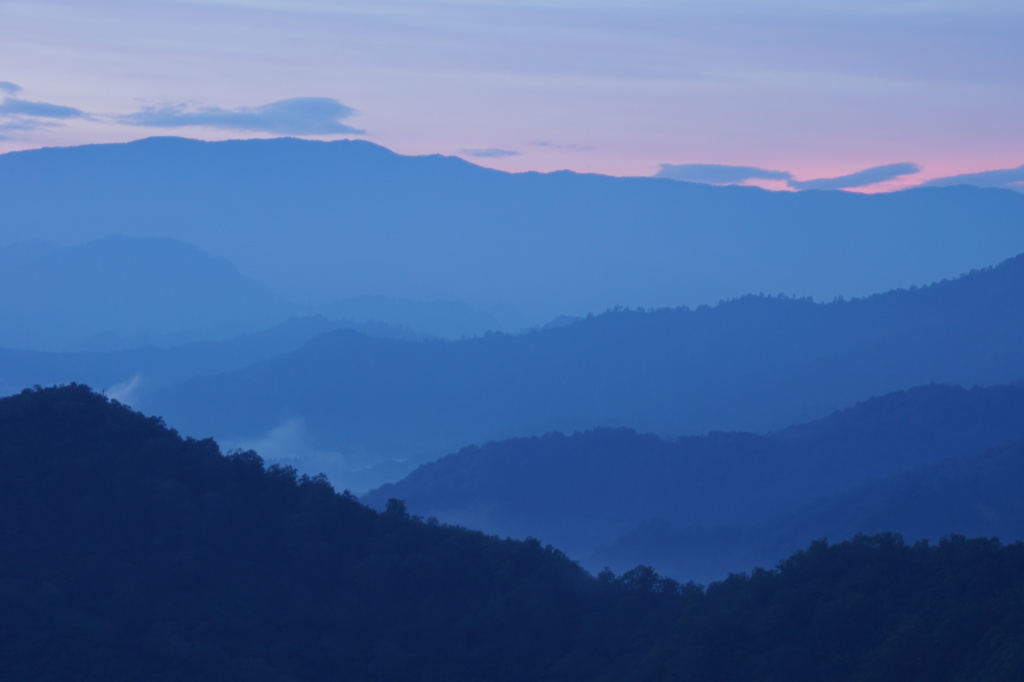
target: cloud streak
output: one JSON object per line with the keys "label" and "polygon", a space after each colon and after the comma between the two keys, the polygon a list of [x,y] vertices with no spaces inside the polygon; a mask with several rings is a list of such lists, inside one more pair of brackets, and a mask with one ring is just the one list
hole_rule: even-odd
{"label": "cloud streak", "polygon": [[594,151],[595,147],[588,145],[566,144],[558,144],[545,140],[527,143],[531,146],[563,150],[584,151]]}
{"label": "cloud streak", "polygon": [[0,115],[7,115],[54,119],[86,118],[87,114],[76,108],[43,102],[34,102],[8,97],[0,105]]}
{"label": "cloud streak", "polygon": [[937,178],[924,183],[921,187],[939,187],[965,184],[981,187],[1004,188],[1024,192],[1024,165],[1015,168],[994,170]]}
{"label": "cloud streak", "polygon": [[86,113],[73,107],[43,102],[27,101],[16,96],[24,90],[16,84],[0,80],[0,92],[4,97],[0,104],[0,140],[11,140],[16,138],[9,133],[28,133],[32,131],[60,125],[59,121],[71,119],[85,119],[92,118]]}
{"label": "cloud streak", "polygon": [[259,132],[281,135],[362,135],[364,131],[342,122],[356,113],[354,109],[332,98],[318,97],[302,97],[283,100],[260,106],[229,109],[216,107],[190,109],[183,106],[153,106],[128,115],[95,115],[70,106],[22,99],[18,95],[24,90],[15,83],[0,80],[0,139],[12,139],[10,134],[25,133],[42,128],[58,126],[71,119],[82,119],[100,122],[159,128],[202,127]]}
{"label": "cloud streak", "polygon": [[803,181],[789,180],[789,185],[798,190],[839,190],[865,187],[894,179],[902,176],[919,172],[921,167],[916,164],[904,162],[877,166],[847,175],[830,178],[825,178]]}
{"label": "cloud streak", "polygon": [[888,181],[906,175],[918,172],[920,168],[917,164],[905,162],[877,166],[839,177],[814,179],[805,181],[796,180],[790,172],[749,166],[740,166],[713,164],[662,164],[655,177],[684,181],[720,185],[740,184],[755,180],[784,180],[790,188],[797,190],[841,190],[865,187]]}
{"label": "cloud streak", "polygon": [[28,120],[19,118],[6,121],[0,123],[0,134],[7,132],[15,132],[36,130],[41,127],[58,125],[48,121],[44,121]]}
{"label": "cloud streak", "polygon": [[754,167],[713,164],[661,164],[660,168],[655,177],[691,182],[711,184],[737,184],[756,179],[781,180],[789,181],[792,177],[790,173],[783,171],[771,170]]}
{"label": "cloud streak", "polygon": [[462,149],[461,153],[468,156],[480,158],[500,158],[521,155],[519,151],[496,148],[484,148],[482,149]]}
{"label": "cloud streak", "polygon": [[171,128],[196,126],[291,135],[354,134],[365,134],[364,130],[358,129],[341,122],[356,113],[354,109],[332,98],[314,97],[303,97],[283,100],[260,106],[229,109],[210,107],[189,110],[183,106],[149,107],[140,112],[120,117],[118,121],[132,125],[148,127]]}

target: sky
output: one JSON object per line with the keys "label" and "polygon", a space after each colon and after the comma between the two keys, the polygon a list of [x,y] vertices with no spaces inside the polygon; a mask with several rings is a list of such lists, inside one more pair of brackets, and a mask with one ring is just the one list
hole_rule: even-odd
{"label": "sky", "polygon": [[289,135],[317,139],[367,139],[403,154],[454,154],[481,165],[511,171],[567,169],[625,176],[659,176],[704,182],[756,184],[773,189],[843,189],[876,191],[960,182],[1024,189],[1024,3],[1018,0],[178,0],[0,0],[0,153],[41,147],[127,141],[162,134],[213,140]]}

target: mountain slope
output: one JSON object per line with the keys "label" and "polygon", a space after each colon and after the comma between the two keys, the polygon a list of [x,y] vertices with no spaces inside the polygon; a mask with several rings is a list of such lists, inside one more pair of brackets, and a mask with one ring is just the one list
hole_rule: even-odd
{"label": "mountain slope", "polygon": [[[965,389],[945,386],[928,386],[877,398],[817,421],[764,436],[738,433],[719,433],[668,441],[622,429],[502,441],[465,449],[422,466],[398,483],[385,485],[363,497],[372,506],[381,507],[388,498],[403,498],[414,512],[511,537],[538,537],[562,547],[594,569],[608,564],[622,570],[644,562],[677,577],[707,580],[755,565],[770,565],[820,536],[843,540],[859,532],[903,531],[916,538],[917,529],[882,514],[867,522],[870,512],[890,508],[882,503],[861,513],[866,522],[845,525],[842,534],[827,533],[826,514],[810,512],[801,518],[806,526],[789,534],[780,549],[752,551],[781,533],[761,527],[764,520],[793,513],[817,499],[828,498],[870,479],[881,479],[952,456],[966,455],[1024,437],[1024,386]],[[944,527],[944,517],[936,516],[927,536],[936,539],[948,532],[990,534],[997,526]],[[616,546],[591,558],[595,546],[613,543],[633,532]],[[725,525],[751,529],[736,540]],[[686,529],[672,542],[666,528]],[[734,552],[747,561],[725,561]]]}
{"label": "mountain slope", "polygon": [[552,548],[494,538],[412,519],[398,502],[379,515],[315,478],[297,478],[287,468],[264,468],[255,452],[222,457],[212,441],[184,441],[160,423],[98,397],[79,385],[26,392],[0,401],[0,667],[9,678],[33,682],[60,678],[104,682],[243,679],[261,682],[448,680],[639,682],[686,679],[717,680],[979,679],[1012,682],[1024,671],[1019,642],[1024,630],[1024,546],[952,537],[934,545],[908,546],[895,536],[860,537],[833,547],[819,541],[788,558],[774,571],[759,571],[701,588],[665,580],[643,566],[618,577],[590,577]]}
{"label": "mountain slope", "polygon": [[77,382],[89,384],[125,402],[131,402],[148,393],[198,376],[213,375],[237,369],[295,350],[314,337],[333,330],[353,328],[373,336],[420,339],[425,338],[409,330],[384,324],[360,323],[310,316],[289,319],[263,330],[221,340],[189,343],[167,347],[148,346],[105,352],[46,352],[0,349],[0,395],[14,393],[27,386],[62,384]]}
{"label": "mountain slope", "polygon": [[5,323],[0,329],[0,347],[57,351],[98,336],[176,337],[188,341],[224,337],[257,330],[278,322],[291,314],[291,307],[277,299],[268,288],[240,274],[229,262],[200,251],[196,247],[166,238],[135,238],[111,236],[68,247],[40,241],[0,246],[0,315]]}
{"label": "mountain slope", "polygon": [[406,473],[418,464],[469,444],[554,431],[568,432],[604,426],[626,426],[666,437],[720,430],[766,431],[813,419],[876,395],[933,382],[964,385],[1008,383],[1024,377],[1024,257],[1016,257],[993,268],[922,288],[827,304],[783,298],[747,297],[709,308],[610,312],[561,326],[514,336],[493,335],[456,342],[411,343],[370,338],[343,332],[320,336],[296,352],[228,374],[192,381],[153,395],[144,408],[166,415],[188,433],[228,439],[257,438],[290,419],[302,418],[319,448],[337,453],[349,463],[327,472],[342,485],[361,490],[385,482],[397,473],[353,475],[351,471],[381,461],[404,460]]}
{"label": "mountain slope", "polygon": [[585,564],[623,570],[640,562],[657,566],[660,571],[673,577],[707,581],[757,565],[771,566],[814,539],[824,538],[835,543],[858,535],[894,531],[911,540],[936,540],[949,534],[998,538],[1006,543],[1024,540],[1024,501],[1018,485],[1024,475],[1024,442],[1020,441],[994,449],[932,463],[821,498],[795,511],[765,521],[715,528],[702,528],[671,524],[662,518],[641,525],[586,557]]}
{"label": "mountain slope", "polygon": [[955,187],[870,195],[835,192],[770,193],[756,188],[716,187],[651,178],[620,178],[564,172],[508,174],[482,168],[452,157],[404,157],[364,141],[317,142],[288,139],[217,142],[156,138],[125,144],[37,150],[0,155],[0,205],[5,206],[4,239],[44,238],[68,244],[113,233],[177,238],[228,259],[290,300],[319,304],[356,295],[464,301],[485,310],[500,302],[520,308],[528,324],[541,324],[558,315],[597,312],[611,307],[697,305],[755,292],[817,297],[859,296],[953,276],[1024,252],[1024,195],[1010,191]]}
{"label": "mountain slope", "polygon": [[[200,679],[309,680],[342,678],[404,680],[414,671],[425,679],[536,679],[574,652],[574,632],[584,636],[583,619],[614,595],[557,552],[534,543],[504,542],[466,531],[415,522],[399,507],[380,515],[333,491],[322,479],[296,479],[292,470],[264,467],[255,452],[222,457],[213,441],[184,441],[154,418],[143,417],[77,386],[31,391],[0,400],[0,508],[4,549],[0,558],[0,666],[16,679]],[[569,679],[593,679],[596,670],[581,659]]]}

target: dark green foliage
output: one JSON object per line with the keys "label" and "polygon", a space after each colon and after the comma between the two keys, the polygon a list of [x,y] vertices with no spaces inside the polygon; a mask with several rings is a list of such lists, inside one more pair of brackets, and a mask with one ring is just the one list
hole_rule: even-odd
{"label": "dark green foliage", "polygon": [[183,440],[162,424],[74,385],[29,391],[0,401],[0,665],[4,679],[29,680],[552,680],[1018,680],[1024,671],[1024,546],[952,537],[937,545],[906,545],[896,536],[863,537],[832,547],[820,542],[784,561],[777,571],[758,571],[703,588],[667,581],[645,566],[621,575],[589,576],[557,551],[534,540],[515,542],[417,519],[396,499],[380,514],[360,505],[350,494],[336,494],[322,477],[298,477],[289,467],[266,467],[254,452],[222,456],[212,441]]}

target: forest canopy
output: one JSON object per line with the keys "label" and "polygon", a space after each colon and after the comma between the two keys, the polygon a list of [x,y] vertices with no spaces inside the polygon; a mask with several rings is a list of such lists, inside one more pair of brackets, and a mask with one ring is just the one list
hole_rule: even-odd
{"label": "forest canopy", "polygon": [[298,476],[289,467],[267,467],[254,451],[222,455],[214,441],[184,439],[156,418],[144,416],[77,385],[27,390],[0,402],[0,664],[11,679],[284,680],[681,680],[1020,679],[1024,665],[1024,545],[952,536],[936,544],[907,544],[897,535],[861,536],[837,546],[818,541],[770,570],[758,569],[708,586],[680,585],[644,566],[621,575],[589,575],[557,550],[536,540],[512,541],[409,516],[399,500],[378,513],[333,490],[323,477]]}

